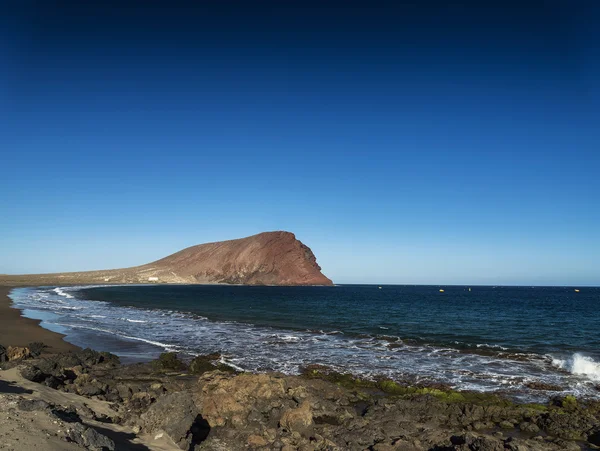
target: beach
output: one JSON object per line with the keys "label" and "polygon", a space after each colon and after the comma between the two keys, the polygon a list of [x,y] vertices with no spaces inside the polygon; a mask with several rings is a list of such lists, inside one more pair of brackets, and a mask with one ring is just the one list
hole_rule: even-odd
{"label": "beach", "polygon": [[[158,437],[136,432],[130,427],[98,421],[114,413],[108,402],[86,398],[75,393],[64,393],[47,386],[30,381],[22,377],[19,366],[9,363],[7,369],[0,368],[0,449],[18,450],[35,449],[42,451],[54,451],[88,449],[96,449],[95,446],[109,445],[108,449],[132,450],[145,449],[157,451],[173,451],[179,449],[167,436]],[[70,355],[64,353],[81,352],[80,348],[65,341],[63,335],[46,329],[40,326],[40,321],[22,317],[21,310],[12,307],[12,300],[7,296],[13,287],[0,285],[0,346],[25,347],[34,342],[42,342],[46,347],[42,355],[51,358],[55,355]]]}
{"label": "beach", "polygon": [[[42,328],[39,321],[21,317],[8,295],[11,287],[0,287],[0,343],[4,346],[25,346],[35,341],[47,344],[44,354],[0,364],[0,439],[14,450],[35,448],[49,451],[85,449],[216,450],[276,449],[281,450],[414,450],[445,449],[454,451],[498,449],[527,449],[531,451],[592,449],[600,444],[600,402],[555,392],[540,403],[524,403],[491,393],[455,390],[444,384],[392,380],[386,377],[366,378],[333,370],[326,363],[304,366],[300,374],[285,374],[280,371],[245,370],[228,365],[225,356],[217,352],[191,357],[175,345],[156,360],[124,365],[116,355],[79,348],[64,341],[63,335]],[[13,297],[42,310],[52,306],[61,323],[79,318],[103,320],[133,333],[127,339],[115,342],[121,353],[131,342],[150,345],[133,334],[149,328],[154,320],[181,329],[191,318],[177,313],[157,317],[144,315],[163,315],[162,310],[152,311],[81,299],[82,293],[93,298],[95,293],[106,299],[112,291],[124,299],[123,288],[61,287],[18,287]],[[342,340],[343,334],[307,333],[289,332],[261,337],[262,347],[289,350],[310,336],[312,354],[315,358],[319,339]],[[167,287],[180,293],[193,291],[197,303],[201,292],[224,292],[228,299],[249,292],[263,300],[270,288],[208,287]],[[205,318],[195,316],[188,332],[204,330],[203,340],[220,334]],[[105,350],[107,332],[90,330],[78,339],[97,344],[99,350]],[[287,298],[295,291],[305,294],[316,289],[284,288]],[[142,300],[147,308],[153,305],[147,292]],[[162,289],[131,287],[133,291]],[[400,349],[394,340],[390,351]],[[351,290],[371,290],[360,286]],[[552,387],[540,386],[541,392]],[[161,348],[160,342],[150,346]],[[255,334],[263,329],[252,328]]]}
{"label": "beach", "polygon": [[43,328],[39,324],[41,321],[22,317],[20,310],[11,307],[13,301],[7,296],[13,287],[5,286],[0,286],[0,345],[5,347],[12,346],[26,346],[31,343],[36,342],[41,342],[48,346],[47,351],[50,353],[58,353],[78,350],[79,348],[65,341],[62,334],[56,333]]}

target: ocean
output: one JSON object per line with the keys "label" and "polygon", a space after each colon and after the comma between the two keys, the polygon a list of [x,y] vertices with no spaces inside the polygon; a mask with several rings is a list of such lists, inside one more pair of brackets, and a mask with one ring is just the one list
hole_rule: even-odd
{"label": "ocean", "polygon": [[348,285],[329,287],[281,287],[194,285],[130,285],[121,286],[16,288],[9,294],[17,308],[23,309],[25,316],[42,320],[43,327],[66,334],[66,340],[77,345],[116,353],[125,362],[149,360],[166,351],[174,351],[190,356],[220,351],[224,363],[246,371],[279,371],[294,375],[308,364],[319,364],[366,377],[383,376],[414,384],[443,383],[458,389],[494,392],[520,400],[543,401],[554,395],[570,393],[578,396],[600,398],[600,288],[582,288],[577,293],[573,287],[394,286]]}

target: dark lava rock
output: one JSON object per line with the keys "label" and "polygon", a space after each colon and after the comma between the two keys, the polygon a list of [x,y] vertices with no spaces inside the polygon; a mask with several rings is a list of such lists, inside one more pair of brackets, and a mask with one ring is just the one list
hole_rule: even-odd
{"label": "dark lava rock", "polygon": [[1,345],[0,346],[0,363],[7,362],[8,360],[8,358],[6,354],[6,348]]}
{"label": "dark lava rock", "polygon": [[171,352],[162,353],[157,360],[153,362],[154,366],[159,370],[166,371],[181,371],[186,369],[185,363],[178,359],[177,353]]}
{"label": "dark lava rock", "polygon": [[93,420],[97,419],[95,412],[91,409],[85,404],[81,405],[78,409],[77,407],[77,412],[79,415]]}
{"label": "dark lava rock", "polygon": [[237,373],[237,371],[231,367],[227,365],[220,363],[219,360],[222,354],[216,353],[211,354],[203,355],[195,357],[189,364],[189,372],[193,374],[197,374],[199,375],[208,372],[218,370],[225,372]]}
{"label": "dark lava rock", "polygon": [[39,383],[44,383],[48,386],[55,388],[70,384],[78,377],[78,373],[84,372],[96,367],[111,368],[116,367],[119,363],[118,357],[106,352],[99,352],[88,349],[82,351],[60,354],[39,360],[21,369],[21,375],[28,380]]}
{"label": "dark lava rock", "polygon": [[48,376],[43,382],[43,384],[49,387],[54,389],[58,389],[63,383],[63,381],[56,377],[52,376]]}
{"label": "dark lava rock", "polygon": [[459,437],[452,437],[451,441],[453,445],[464,445],[457,448],[474,451],[505,451],[505,443],[501,439],[483,436],[476,436],[472,434],[466,434]]}
{"label": "dark lava rock", "polygon": [[50,404],[43,400],[34,400],[22,398],[18,400],[17,405],[18,408],[23,411],[42,411],[50,408]]}
{"label": "dark lava rock", "polygon": [[114,451],[115,449],[115,444],[111,439],[99,433],[95,430],[80,423],[74,423],[67,429],[67,439],[72,442],[76,443],[81,446],[94,451],[107,451],[105,450]]}
{"label": "dark lava rock", "polygon": [[596,446],[599,446],[600,448],[600,430],[594,432],[588,436],[588,442]]}
{"label": "dark lava rock", "polygon": [[600,421],[596,418],[586,413],[575,412],[567,412],[560,410],[554,410],[543,416],[538,422],[538,426],[550,435],[563,439],[572,440],[581,440],[586,436],[588,431],[593,430],[598,427]]}
{"label": "dark lava rock", "polygon": [[60,407],[56,407],[51,410],[51,414],[60,420],[64,422],[71,423],[81,423],[81,418],[78,413],[76,409],[72,407],[64,408]]}
{"label": "dark lava rock", "polygon": [[30,365],[22,368],[20,372],[23,377],[28,380],[33,382],[40,383],[44,381],[49,376],[36,366]]}
{"label": "dark lava rock", "polygon": [[100,395],[106,393],[103,387],[100,383],[96,382],[92,382],[81,386],[77,390],[78,394],[83,396],[90,397]]}
{"label": "dark lava rock", "polygon": [[183,392],[163,396],[144,413],[140,416],[143,429],[149,432],[155,432],[162,429],[181,449],[186,450],[193,449],[193,446],[203,441],[208,435],[210,429],[207,423],[202,418],[196,406],[188,394]]}
{"label": "dark lava rock", "polygon": [[43,352],[48,346],[41,342],[31,342],[27,347],[29,348],[30,352],[33,357],[37,357],[41,355]]}
{"label": "dark lava rock", "polygon": [[529,422],[523,422],[519,424],[519,429],[524,432],[531,433],[536,433],[540,431],[540,429],[536,424]]}
{"label": "dark lava rock", "polygon": [[526,383],[525,386],[529,388],[534,390],[551,391],[560,391],[564,389],[561,386],[550,384],[540,381],[531,381],[533,382]]}

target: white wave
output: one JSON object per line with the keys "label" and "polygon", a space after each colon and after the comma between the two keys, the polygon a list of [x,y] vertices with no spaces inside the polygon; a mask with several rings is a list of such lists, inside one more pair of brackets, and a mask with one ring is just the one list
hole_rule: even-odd
{"label": "white wave", "polygon": [[58,287],[52,290],[52,291],[59,295],[70,299],[74,298],[75,297],[63,291],[61,288]]}
{"label": "white wave", "polygon": [[162,347],[166,350],[168,351],[172,351],[181,348],[178,346],[172,345],[155,341],[150,340],[138,337],[129,336],[125,335],[120,335],[121,337],[133,340],[140,341],[160,347]]}
{"label": "white wave", "polygon": [[148,321],[141,320],[137,320],[126,318],[121,318],[121,320],[122,320],[134,323],[145,323]]}
{"label": "white wave", "polygon": [[241,372],[245,372],[246,371],[245,369],[241,367],[236,365],[230,361],[226,360],[224,356],[221,356],[219,360],[219,363],[229,366],[234,369]]}
{"label": "white wave", "polygon": [[299,337],[297,337],[293,335],[277,335],[277,338],[284,341],[294,341],[292,342],[303,340]]}
{"label": "white wave", "polygon": [[491,344],[483,343],[481,344],[477,344],[476,347],[479,348],[486,348],[495,349],[508,350],[509,348],[501,346],[502,345]]}
{"label": "white wave", "polygon": [[81,325],[61,323],[56,323],[59,325],[72,328],[92,330],[98,331],[128,339],[137,341],[141,341],[150,344],[163,348],[168,351],[174,350],[179,348],[179,346],[163,343],[146,339],[139,337],[135,337],[122,334],[112,330],[100,328]]}
{"label": "white wave", "polygon": [[600,381],[600,363],[593,360],[592,358],[576,352],[571,358],[565,359],[553,359],[553,365],[577,375],[585,376],[594,381]]}

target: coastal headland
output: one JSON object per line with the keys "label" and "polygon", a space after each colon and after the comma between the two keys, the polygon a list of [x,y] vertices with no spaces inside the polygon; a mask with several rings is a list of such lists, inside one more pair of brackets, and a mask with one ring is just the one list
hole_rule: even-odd
{"label": "coastal headland", "polygon": [[0,285],[17,286],[107,284],[173,283],[188,284],[298,285],[332,285],[332,281],[323,274],[311,249],[297,239],[293,233],[282,231],[262,233],[245,238],[197,245],[187,248],[154,262],[130,268],[64,273],[18,275],[0,275]]}

